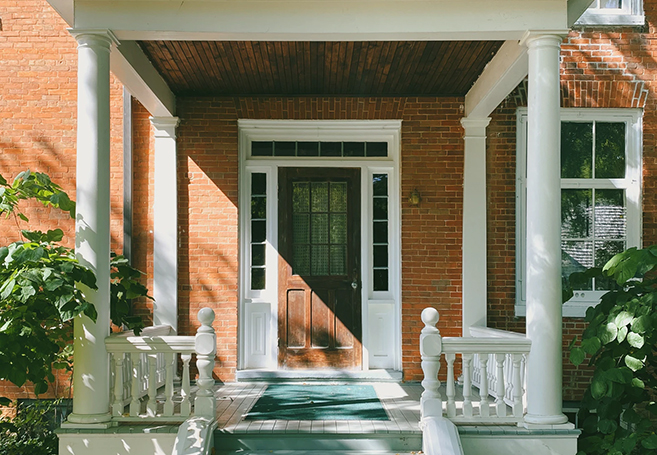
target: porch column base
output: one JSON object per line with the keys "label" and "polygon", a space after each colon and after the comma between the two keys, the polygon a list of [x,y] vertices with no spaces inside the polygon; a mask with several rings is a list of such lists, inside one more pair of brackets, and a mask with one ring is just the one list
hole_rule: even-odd
{"label": "porch column base", "polygon": [[[551,424],[546,422],[542,423],[538,423],[528,422],[527,419],[532,419],[532,416],[526,415],[525,417],[525,421],[518,425],[524,428],[531,430],[570,430],[575,428],[574,424],[567,421],[560,423],[555,423]],[[539,421],[542,416],[533,416],[535,417],[539,417]]]}
{"label": "porch column base", "polygon": [[107,429],[115,425],[110,421],[111,417],[110,413],[93,415],[87,414],[72,414],[67,415],[67,420],[61,423],[61,428],[70,429]]}

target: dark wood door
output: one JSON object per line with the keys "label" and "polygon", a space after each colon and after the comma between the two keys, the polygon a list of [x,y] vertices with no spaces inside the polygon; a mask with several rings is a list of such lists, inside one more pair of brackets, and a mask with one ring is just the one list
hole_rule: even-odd
{"label": "dark wood door", "polygon": [[331,168],[280,168],[279,176],[279,366],[290,369],[317,368],[361,368],[362,344],[360,260],[360,170]]}

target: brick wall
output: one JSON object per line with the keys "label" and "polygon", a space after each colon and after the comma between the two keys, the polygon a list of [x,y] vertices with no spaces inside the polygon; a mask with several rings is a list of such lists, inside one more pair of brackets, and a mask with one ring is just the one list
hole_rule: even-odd
{"label": "brick wall", "polygon": [[[421,327],[420,311],[428,306],[435,305],[442,314],[440,326],[444,336],[460,334],[462,187],[463,147],[460,119],[462,99],[406,98],[181,98],[178,105],[181,124],[178,130],[178,150],[181,246],[179,261],[180,271],[180,328],[182,333],[191,333],[196,326],[195,313],[201,306],[212,305],[217,314],[218,358],[216,375],[224,381],[232,381],[237,362],[237,268],[238,238],[237,183],[238,174],[237,119],[402,119],[402,272],[403,366],[407,380],[421,380],[418,340]],[[415,187],[422,194],[420,207],[410,207],[405,198]]]}
{"label": "brick wall", "polygon": [[[77,44],[66,30],[67,25],[44,0],[1,0],[0,5],[0,18],[2,22],[0,33],[0,173],[9,180],[25,169],[46,173],[75,199],[77,64]],[[112,246],[115,251],[122,249],[122,89],[116,78],[111,79],[111,124]],[[64,245],[74,246],[74,223],[67,215],[35,204],[27,212],[30,224],[19,221],[20,228],[37,228],[43,230],[61,228],[65,233]],[[0,246],[20,239],[14,218],[7,219],[0,219]],[[15,398],[34,398],[31,387],[17,388],[8,383],[0,382],[0,396]],[[51,391],[52,395],[63,396],[68,394],[68,379],[60,374]]]}

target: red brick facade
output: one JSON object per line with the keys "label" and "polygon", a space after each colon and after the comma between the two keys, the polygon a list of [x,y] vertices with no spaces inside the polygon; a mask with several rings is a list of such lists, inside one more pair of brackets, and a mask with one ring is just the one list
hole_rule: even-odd
{"label": "red brick facade", "polygon": [[[402,119],[401,199],[402,203],[402,362],[406,380],[421,380],[418,347],[421,309],[434,305],[441,313],[440,329],[445,336],[459,336],[461,329],[461,254],[463,145],[461,124],[463,98],[178,98],[178,114],[182,121],[178,129],[179,279],[180,334],[194,333],[198,308],[211,305],[217,314],[215,325],[218,337],[217,378],[231,382],[237,365],[238,259],[238,177],[237,118],[260,119]],[[46,172],[71,194],[75,193],[76,44],[65,24],[44,0],[1,0],[0,9],[0,173],[9,179],[25,168]],[[571,32],[562,46],[562,98],[564,107],[644,107],[643,244],[657,242],[657,157],[654,150],[657,131],[656,33],[652,21],[656,13],[657,0],[645,0],[647,27]],[[515,108],[523,103],[523,85],[495,111],[488,132],[488,276],[489,326],[523,332],[525,318],[515,318]],[[134,265],[146,273],[148,286],[152,289],[153,201],[153,137],[147,111],[138,102],[133,102],[134,194]],[[111,91],[112,127],[112,245],[115,252],[122,249],[122,109],[120,84],[113,78]],[[35,206],[30,213],[43,229],[58,227],[65,229],[68,246],[72,245],[73,223],[58,213]],[[564,355],[564,399],[576,399],[584,388],[585,369],[572,368]],[[581,319],[564,319],[564,346],[584,328]],[[6,243],[18,239],[14,220],[0,220],[0,241]],[[28,389],[19,390],[0,384],[0,396],[28,397]],[[410,207],[405,198],[416,187],[423,197],[419,207]],[[145,302],[137,304],[138,312],[150,318],[152,304]],[[67,385],[64,380],[53,393],[61,395]]]}

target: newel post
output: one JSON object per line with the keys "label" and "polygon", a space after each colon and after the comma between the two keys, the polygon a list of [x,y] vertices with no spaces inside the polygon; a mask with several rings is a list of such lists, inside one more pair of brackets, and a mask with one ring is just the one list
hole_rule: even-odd
{"label": "newel post", "polygon": [[435,309],[430,307],[423,310],[421,314],[421,318],[425,326],[421,331],[420,340],[421,366],[425,377],[421,383],[424,389],[421,398],[421,414],[422,418],[427,417],[442,416],[442,398],[439,391],[440,383],[437,376],[440,368],[440,358],[442,345],[440,333],[436,326],[439,319],[439,312]]}
{"label": "newel post", "polygon": [[212,326],[215,316],[214,311],[209,308],[203,308],[198,313],[198,319],[201,324],[197,332],[195,339],[195,350],[197,358],[196,364],[199,374],[197,382],[198,389],[194,403],[194,415],[211,419],[215,419],[216,407],[216,402],[213,389],[214,384],[214,380],[212,375],[215,362],[216,350],[216,335]]}

